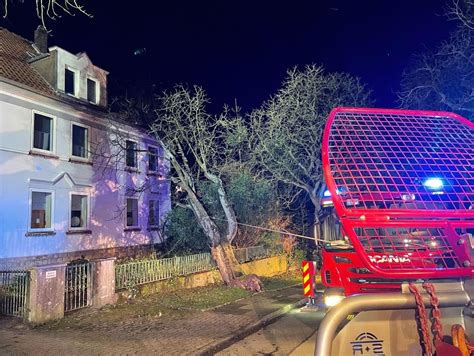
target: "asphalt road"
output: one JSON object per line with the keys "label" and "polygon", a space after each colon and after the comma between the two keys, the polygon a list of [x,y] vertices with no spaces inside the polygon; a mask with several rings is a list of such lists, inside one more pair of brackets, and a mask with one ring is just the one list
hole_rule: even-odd
{"label": "asphalt road", "polygon": [[218,355],[288,355],[292,354],[305,356],[314,354],[314,347],[316,332],[323,317],[324,313],[313,308],[304,308],[293,311],[274,322],[217,354]]}

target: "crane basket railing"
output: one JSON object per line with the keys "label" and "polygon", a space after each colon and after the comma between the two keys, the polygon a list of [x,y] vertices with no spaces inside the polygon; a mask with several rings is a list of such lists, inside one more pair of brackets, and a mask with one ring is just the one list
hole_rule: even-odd
{"label": "crane basket railing", "polygon": [[435,278],[468,277],[473,275],[471,245],[474,229],[474,124],[455,114],[443,112],[348,108],[337,108],[331,112],[324,131],[322,155],[325,178],[335,209],[341,220],[343,230],[362,261],[372,273],[385,278]]}

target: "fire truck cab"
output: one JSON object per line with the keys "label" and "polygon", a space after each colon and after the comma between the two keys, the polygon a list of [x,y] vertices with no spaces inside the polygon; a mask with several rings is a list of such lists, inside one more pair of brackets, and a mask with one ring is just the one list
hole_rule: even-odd
{"label": "fire truck cab", "polygon": [[333,233],[332,240],[325,243],[322,250],[321,280],[326,289],[325,300],[330,309],[319,328],[315,355],[464,355],[469,355],[474,346],[469,343],[469,336],[474,337],[471,285],[474,274],[474,124],[455,114],[443,112],[354,108],[335,108],[330,115],[324,131],[322,154],[325,179],[328,189],[323,198],[323,206],[333,207],[332,223],[339,227],[340,235]]}

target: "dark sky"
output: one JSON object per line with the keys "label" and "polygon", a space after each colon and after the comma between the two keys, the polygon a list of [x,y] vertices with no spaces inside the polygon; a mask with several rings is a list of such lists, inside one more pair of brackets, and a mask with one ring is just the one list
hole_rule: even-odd
{"label": "dark sky", "polygon": [[[258,0],[173,1],[147,0],[122,2],[120,1],[82,1],[94,16],[91,20],[78,13],[75,17],[66,16],[48,23],[53,35],[49,45],[57,45],[74,53],[85,51],[96,65],[109,71],[109,85],[131,81],[147,81],[161,88],[169,88],[175,83],[198,84],[205,88],[217,108],[226,103],[232,104],[236,98],[245,111],[256,107],[278,89],[289,67],[313,63],[322,64],[330,71],[345,71],[361,77],[374,92],[378,107],[393,107],[402,70],[406,67],[413,53],[435,45],[441,40],[446,38],[455,25],[441,16],[450,0],[347,0],[343,1],[301,0],[286,1]],[[35,17],[34,1],[26,0],[23,5],[11,5],[8,20],[2,20],[1,25],[31,40],[38,21]],[[134,50],[146,48],[145,54],[134,55]]]}

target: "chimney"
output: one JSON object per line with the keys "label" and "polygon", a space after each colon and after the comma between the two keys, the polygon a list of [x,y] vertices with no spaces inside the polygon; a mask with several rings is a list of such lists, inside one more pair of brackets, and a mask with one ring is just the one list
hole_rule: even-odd
{"label": "chimney", "polygon": [[34,34],[34,43],[38,49],[41,53],[48,53],[48,33],[44,27],[40,25],[39,25],[35,31]]}

